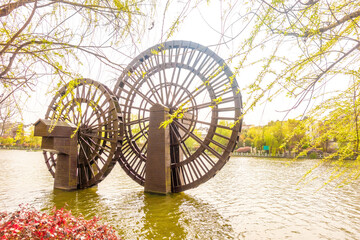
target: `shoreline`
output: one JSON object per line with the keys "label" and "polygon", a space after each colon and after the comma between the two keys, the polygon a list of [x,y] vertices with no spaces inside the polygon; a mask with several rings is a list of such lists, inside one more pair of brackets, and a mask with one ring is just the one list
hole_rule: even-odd
{"label": "shoreline", "polygon": [[[323,159],[322,157],[312,158],[311,158],[304,156],[296,158],[296,157],[288,155],[279,155],[275,156],[258,154],[250,154],[248,155],[236,153],[232,152],[234,153],[231,153],[231,157],[239,157],[258,158],[276,158],[293,159],[297,159],[301,160],[308,159],[310,160],[315,159]],[[17,146],[6,147],[0,146],[0,151],[3,150],[22,150],[34,152],[41,151],[43,150],[40,148],[33,148],[29,147]],[[338,160],[335,158],[331,159],[334,160]]]}
{"label": "shoreline", "polygon": [[17,146],[6,147],[0,146],[0,150],[19,150],[34,151],[42,151],[42,149],[40,148],[33,148],[29,147]]}

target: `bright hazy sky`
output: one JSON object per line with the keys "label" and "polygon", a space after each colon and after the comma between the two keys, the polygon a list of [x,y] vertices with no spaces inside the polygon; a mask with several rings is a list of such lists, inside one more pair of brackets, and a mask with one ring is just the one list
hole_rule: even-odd
{"label": "bright hazy sky", "polygon": [[[245,31],[227,46],[223,45],[220,48],[210,47],[215,45],[219,42],[221,27],[221,18],[220,13],[224,6],[220,6],[217,1],[212,1],[210,5],[202,4],[200,9],[192,9],[183,23],[181,24],[179,29],[170,40],[188,40],[208,46],[224,59],[228,58],[232,50],[249,31]],[[272,120],[283,120],[285,113],[281,111],[291,108],[292,104],[290,100],[281,96],[270,102],[266,103],[257,107],[253,112],[247,114],[244,119],[246,124],[263,125]],[[38,118],[43,118],[46,112],[47,106],[50,104],[53,94],[46,94],[50,89],[48,80],[39,82],[27,103],[23,113],[24,121],[27,124],[35,122]],[[112,72],[103,67],[87,63],[82,71],[82,76],[103,82],[112,90],[114,81],[119,73]],[[139,53],[154,45],[161,42],[160,34],[162,26],[163,10],[160,6],[157,14],[154,18],[154,27],[146,33],[143,41],[139,46]],[[179,11],[183,10],[183,4],[178,4],[179,1],[173,3],[170,8],[165,17],[165,30],[173,21]],[[237,78],[238,84],[241,88],[245,88],[254,80],[257,74],[256,70],[250,69]],[[234,25],[225,33],[229,36],[240,29],[242,29],[244,24],[240,21],[233,21]],[[302,114],[301,109],[290,113],[287,118],[294,118]],[[255,59],[263,57],[263,52],[257,51],[251,56]],[[245,89],[242,93],[243,97],[243,102],[246,102],[248,97]],[[122,59],[124,66],[132,60],[130,59]],[[291,48],[286,50],[291,54]],[[152,20],[148,20],[150,26]],[[138,53],[133,55],[134,58]]]}

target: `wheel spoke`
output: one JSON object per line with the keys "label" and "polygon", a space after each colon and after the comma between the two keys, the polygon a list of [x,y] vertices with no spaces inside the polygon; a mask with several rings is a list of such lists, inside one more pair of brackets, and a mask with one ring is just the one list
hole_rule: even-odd
{"label": "wheel spoke", "polygon": [[[148,98],[136,88],[135,88],[131,85],[129,83],[125,82],[125,83],[131,90],[131,92],[134,92],[147,101],[152,105],[156,104],[152,101],[152,100]],[[123,89],[122,91],[127,92],[130,96],[130,92],[126,91],[128,90]]]}
{"label": "wheel spoke", "polygon": [[[175,113],[178,109],[183,108],[183,118],[173,119],[169,126],[172,190],[181,191],[194,187],[210,178],[225,164],[237,140],[237,135],[233,132],[238,130],[240,125],[231,130],[227,121],[235,122],[241,113],[241,95],[237,95],[233,89],[237,86],[237,82],[232,80],[233,75],[222,59],[216,53],[205,47],[189,41],[173,41],[154,46],[145,51],[132,61],[127,68],[131,72],[130,77],[125,73],[120,76],[115,90],[126,115],[124,119],[126,131],[123,141],[122,153],[118,161],[134,180],[143,185],[145,180],[148,139],[148,134],[150,109],[156,102],[169,109],[169,114]],[[218,128],[228,131],[229,135],[222,133]]]}
{"label": "wheel spoke", "polygon": [[141,123],[149,121],[151,119],[148,117],[144,118],[131,121],[126,123],[126,126],[130,126],[132,125]]}
{"label": "wheel spoke", "polygon": [[[69,88],[70,83],[62,88],[54,98],[45,116],[46,119],[57,119],[74,124],[78,127],[78,148],[77,152],[78,162],[77,167],[79,188],[83,188],[92,186],[100,182],[111,171],[112,167],[111,162],[120,155],[120,149],[117,145],[121,144],[120,138],[122,135],[123,124],[121,121],[120,109],[116,99],[108,89],[107,87],[99,83],[89,79],[81,79],[71,92],[65,90]],[[56,160],[53,155],[47,156],[44,153],[45,161],[50,171],[54,175]]]}
{"label": "wheel spoke", "polygon": [[203,147],[208,150],[217,157],[220,158],[221,158],[221,155],[220,155],[213,149],[207,145],[203,143],[203,141],[197,136],[193,133],[189,131],[188,130],[187,128],[178,122],[176,121],[174,121],[175,124],[190,136],[196,141]]}

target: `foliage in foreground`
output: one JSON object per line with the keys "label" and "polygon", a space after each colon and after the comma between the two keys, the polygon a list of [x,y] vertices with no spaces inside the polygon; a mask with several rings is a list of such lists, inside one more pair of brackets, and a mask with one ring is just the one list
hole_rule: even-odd
{"label": "foliage in foreground", "polygon": [[99,219],[95,217],[90,220],[85,220],[82,216],[78,217],[73,216],[70,211],[63,209],[58,209],[54,208],[51,215],[36,210],[32,208],[21,206],[20,210],[18,210],[12,213],[0,212],[0,238],[3,239],[119,239],[112,227],[98,223]]}
{"label": "foliage in foreground", "polygon": [[[334,167],[328,181],[339,180],[343,182],[351,182],[360,179],[360,138],[359,117],[360,69],[358,63],[360,59],[360,1],[327,1],[311,0],[307,1],[261,0],[237,1],[229,5],[227,15],[224,19],[229,19],[233,16],[240,16],[243,26],[251,26],[247,30],[251,31],[242,42],[228,61],[235,64],[236,75],[246,76],[250,65],[256,74],[250,84],[243,89],[248,95],[248,101],[244,102],[244,113],[249,112],[261,104],[266,104],[279,97],[289,97],[276,109],[285,113],[285,119],[292,110],[301,111],[301,122],[291,133],[296,137],[305,129],[306,137],[299,139],[297,146],[310,146],[321,147],[331,153],[307,173],[311,173],[316,169],[323,172],[322,166],[330,164]],[[336,151],[332,152],[328,149],[330,142],[336,143]],[[229,34],[234,29],[223,27],[229,31],[222,34]],[[272,141],[275,150],[279,141]],[[269,136],[268,140],[277,140],[273,136]],[[240,33],[246,29],[239,28]],[[244,10],[241,15],[239,8]],[[336,164],[332,159],[337,159]],[[313,177],[319,177],[315,173]]]}

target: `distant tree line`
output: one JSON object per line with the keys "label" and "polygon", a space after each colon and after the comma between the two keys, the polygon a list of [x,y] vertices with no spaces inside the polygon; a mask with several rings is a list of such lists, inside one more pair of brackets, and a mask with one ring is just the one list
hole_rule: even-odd
{"label": "distant tree line", "polygon": [[24,131],[24,125],[20,123],[17,127],[15,136],[7,134],[3,134],[0,138],[0,147],[3,148],[10,148],[15,147],[24,148],[35,149],[39,149],[41,145],[41,137],[35,137],[34,134],[34,127],[32,126],[29,128],[30,132],[26,133]]}
{"label": "distant tree line", "polygon": [[285,121],[272,121],[264,126],[254,126],[243,130],[239,138],[238,147],[252,147],[257,152],[264,152],[264,146],[268,146],[269,150],[268,149],[269,154],[274,155],[284,154],[291,155],[295,154],[302,156],[302,155],[317,154],[321,153],[325,155],[331,154],[337,151],[339,144],[343,144],[337,138],[321,137],[325,135],[323,127],[323,123],[319,121],[310,126],[307,125],[302,121],[291,119]]}

